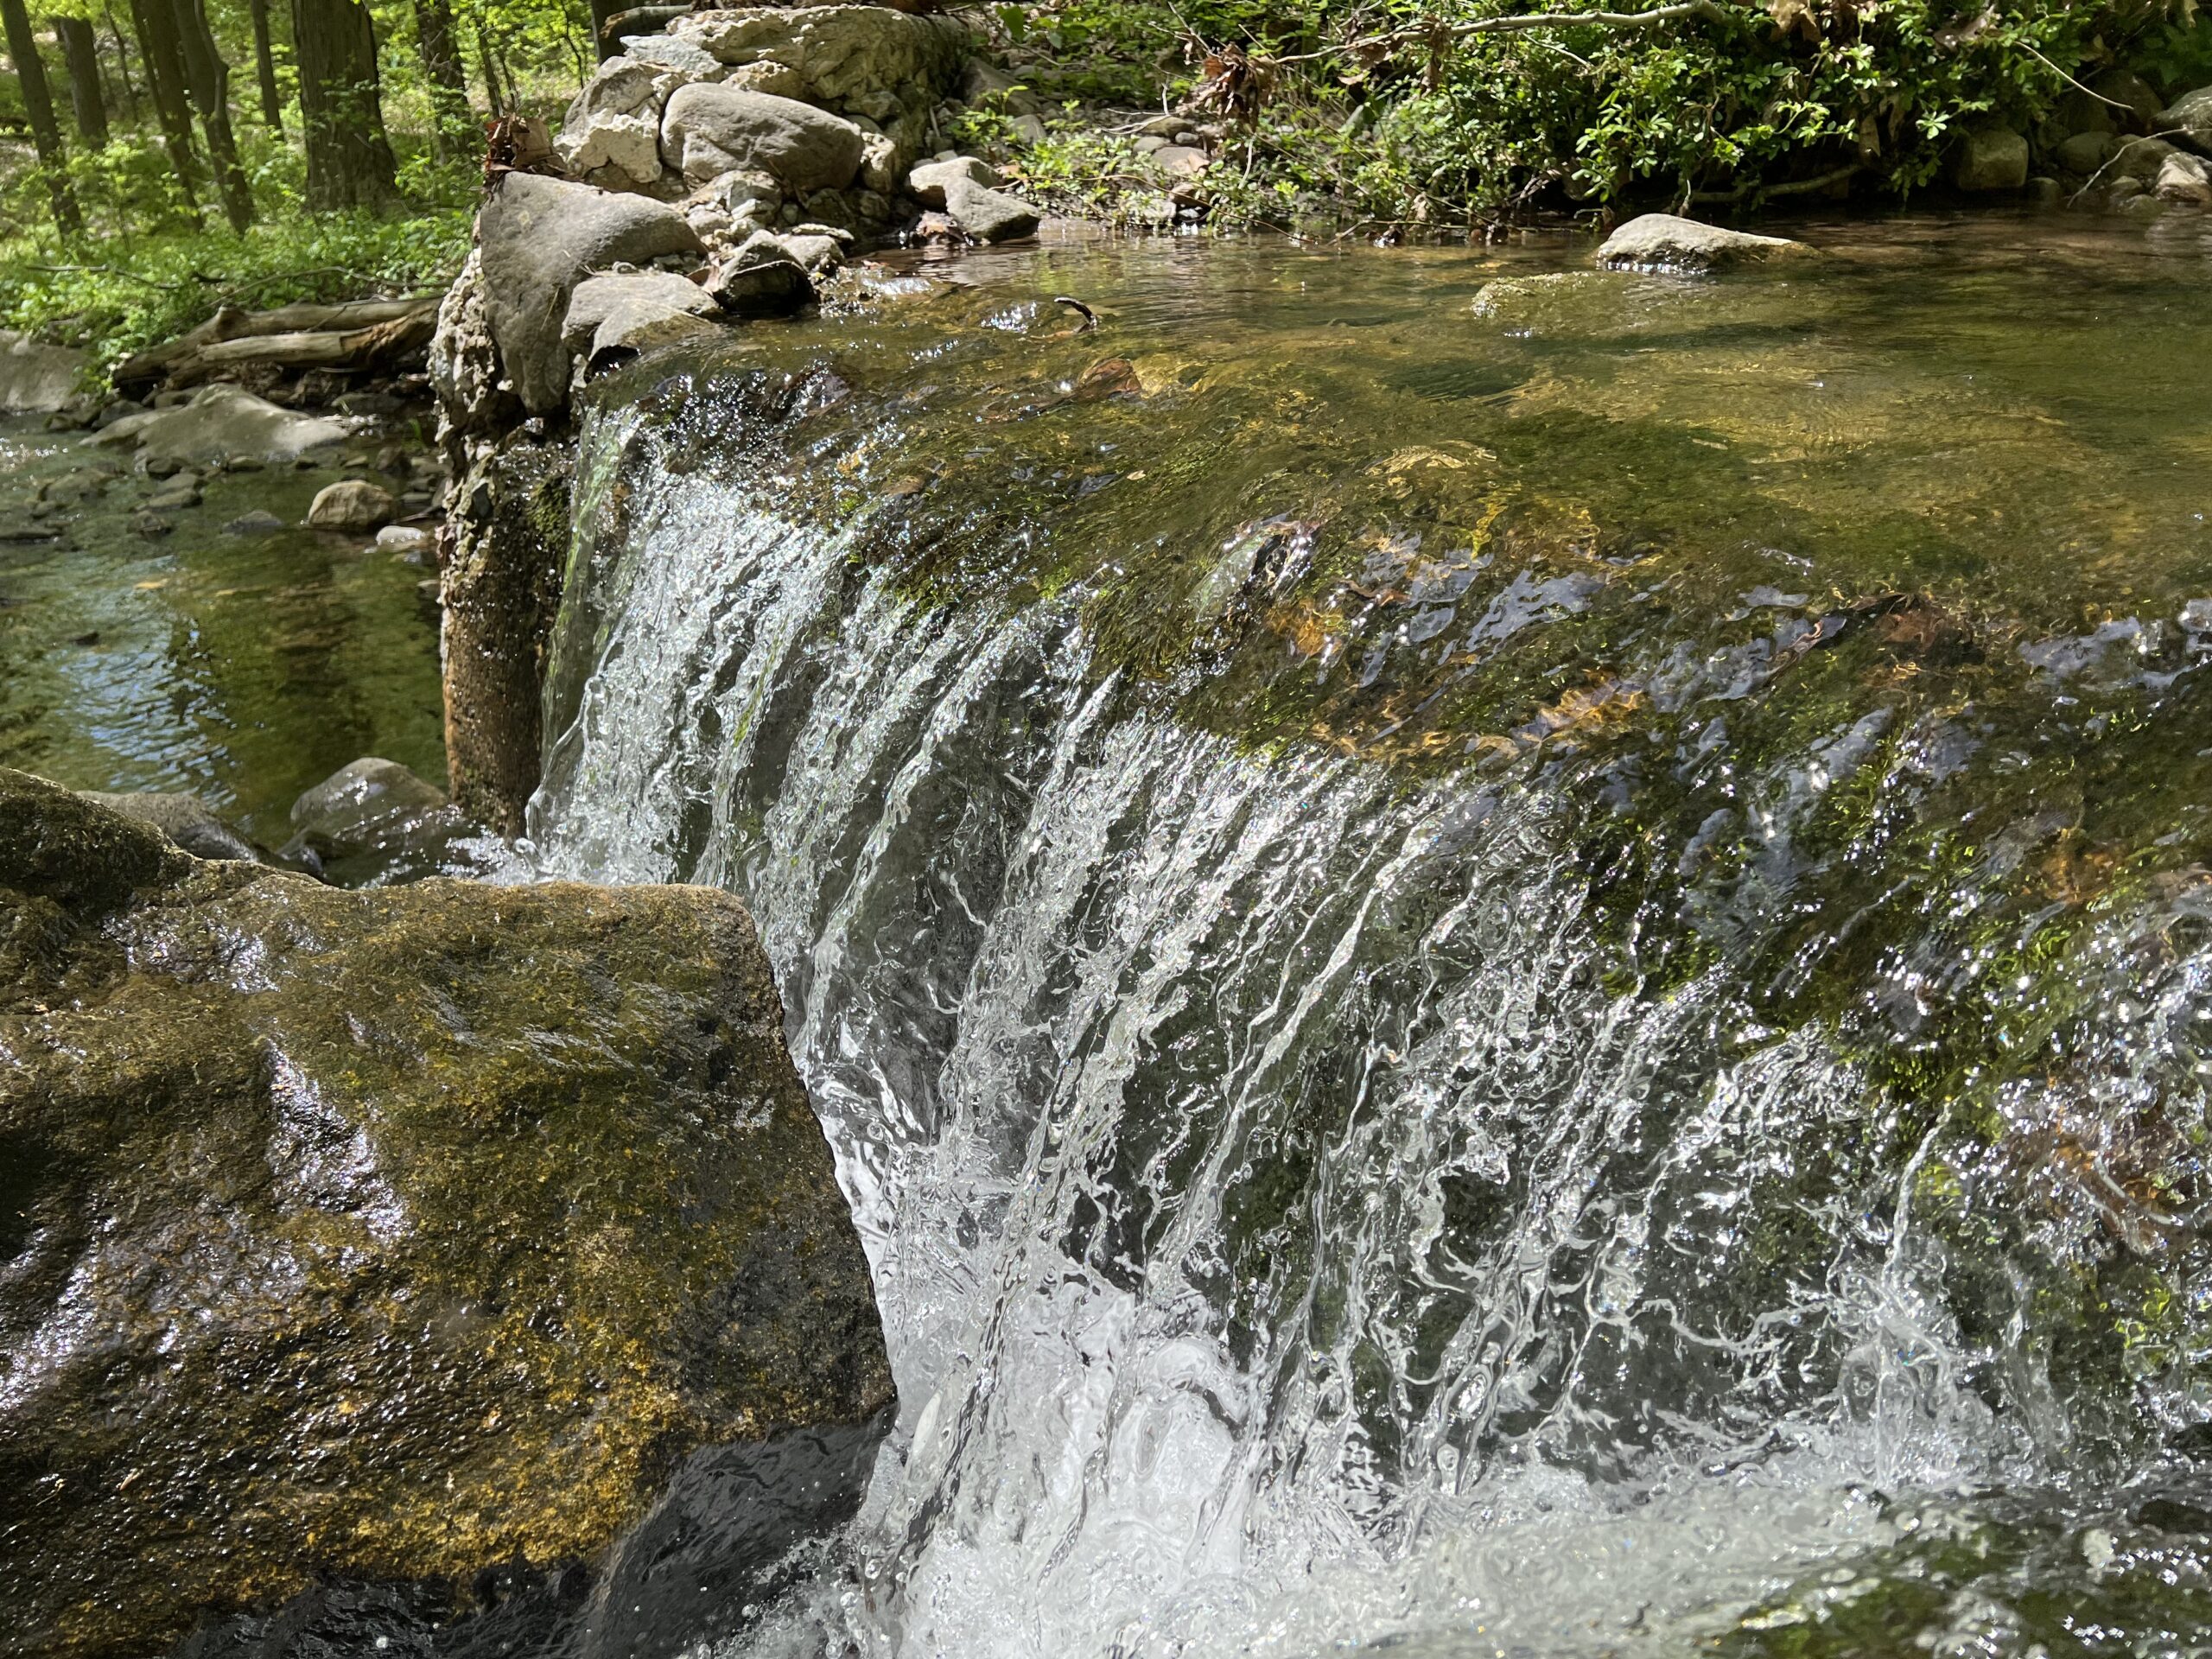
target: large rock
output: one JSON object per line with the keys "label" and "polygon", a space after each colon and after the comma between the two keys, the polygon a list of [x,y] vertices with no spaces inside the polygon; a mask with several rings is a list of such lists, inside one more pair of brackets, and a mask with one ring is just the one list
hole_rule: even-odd
{"label": "large rock", "polygon": [[1950,181],[1960,190],[1980,194],[2018,191],[2025,186],[2031,154],[2027,139],[2015,130],[1999,125],[1986,125],[1971,129],[1961,135],[1953,153],[1949,172]]}
{"label": "large rock", "polygon": [[649,105],[640,111],[626,113],[595,112],[565,128],[555,144],[556,154],[573,173],[606,175],[610,181],[639,188],[652,184],[663,175],[658,112]]}
{"label": "large rock", "polygon": [[253,846],[210,810],[196,796],[180,792],[122,792],[84,791],[84,798],[156,830],[182,850],[201,859],[251,861],[257,856]]}
{"label": "large rock", "polygon": [[2165,159],[2155,181],[2154,192],[2158,200],[2172,203],[2199,207],[2212,207],[2212,167],[2201,158],[2177,151]]}
{"label": "large rock", "polygon": [[785,238],[762,230],[753,234],[711,271],[706,289],[729,315],[744,318],[784,315],[801,308],[817,296],[813,279],[800,254]]}
{"label": "large rock", "polygon": [[947,207],[946,191],[955,181],[964,181],[986,189],[994,189],[1003,181],[997,170],[979,158],[962,156],[950,160],[929,162],[912,168],[906,181],[907,190],[925,206],[941,210]]}
{"label": "large rock", "polygon": [[564,118],[564,132],[582,126],[594,115],[629,115],[650,105],[657,111],[664,91],[662,82],[668,71],[625,54],[604,62],[586,81],[569,107]]}
{"label": "large rock", "polygon": [[365,757],[350,763],[297,797],[289,812],[296,844],[327,861],[373,854],[427,816],[440,811],[448,804],[444,792],[402,764],[379,757]]}
{"label": "large rock", "polygon": [[536,175],[510,172],[497,181],[479,216],[482,310],[506,375],[525,409],[537,414],[563,407],[569,390],[569,359],[561,340],[572,289],[587,275],[623,263],[639,264],[669,255],[700,256],[704,251],[696,233],[681,215],[660,202]]}
{"label": "large rock", "polygon": [[[753,1497],[793,1504],[791,1525],[836,1519],[836,1491],[778,1492],[759,1459],[789,1446],[829,1475],[849,1509],[866,1443],[892,1391],[866,1265],[830,1156],[782,1043],[782,1021],[765,961],[742,906],[715,891],[429,883],[349,893],[250,864],[200,864],[149,829],[19,772],[0,771],[0,1614],[12,1649],[54,1659],[161,1652],[200,1616],[296,1598],[294,1637],[346,1596],[397,1598],[388,1630],[443,1629],[397,1651],[563,1653],[581,1659],[709,1641],[740,1624],[752,1586],[731,1568],[734,1515],[753,1518]],[[368,1652],[365,1636],[335,1646],[242,1643],[285,1620],[235,1620],[209,1652]],[[772,1560],[795,1538],[740,1537],[737,1554]]]}
{"label": "large rock", "polygon": [[1791,239],[1738,232],[1669,214],[1655,213],[1640,216],[1618,227],[1594,254],[1595,262],[1602,268],[1700,272],[1810,257],[1813,250]]}
{"label": "large rock", "polygon": [[797,72],[809,96],[825,104],[854,105],[873,94],[899,95],[912,90],[947,92],[956,90],[969,48],[968,33],[948,18],[919,16],[876,4],[697,12],[669,25],[671,36],[698,46],[723,65],[739,66],[772,60]]}
{"label": "large rock", "polygon": [[102,429],[93,442],[104,445],[137,445],[147,461],[207,467],[241,461],[284,465],[349,437],[349,429],[336,420],[305,415],[278,406],[232,385],[219,384],[200,389],[188,404],[124,416]]}
{"label": "large rock", "polygon": [[2212,156],[2212,86],[2187,93],[2156,116],[2153,130],[2176,135],[2198,150]]}
{"label": "large rock", "polygon": [[945,187],[945,209],[951,219],[978,242],[995,243],[1031,234],[1041,221],[1038,210],[1023,200],[963,177],[950,180]]}
{"label": "large rock", "polygon": [[564,323],[564,346],[590,365],[602,366],[614,357],[628,357],[656,344],[712,327],[722,308],[701,285],[670,272],[593,276],[576,286]]}
{"label": "large rock", "polygon": [[69,348],[40,343],[16,331],[0,329],[0,412],[49,414],[60,410],[75,395],[77,382],[87,366],[86,353]]}
{"label": "large rock", "polygon": [[719,84],[695,84],[677,88],[667,101],[661,133],[664,160],[696,187],[734,170],[758,170],[772,175],[785,190],[803,194],[819,189],[841,189],[852,181],[862,161],[865,134],[850,122],[794,99]]}

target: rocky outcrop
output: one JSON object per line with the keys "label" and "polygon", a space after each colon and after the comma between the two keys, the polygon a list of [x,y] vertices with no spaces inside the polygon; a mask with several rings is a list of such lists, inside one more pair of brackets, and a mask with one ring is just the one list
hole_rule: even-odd
{"label": "rocky outcrop", "polygon": [[1671,215],[1656,213],[1641,216],[1618,227],[1598,251],[1594,260],[1602,268],[1700,273],[1734,268],[1796,261],[1813,257],[1808,245],[1786,238],[1744,232]]}
{"label": "rocky outcrop", "polygon": [[747,916],[726,893],[680,887],[489,887],[443,881],[354,893],[250,864],[199,862],[150,829],[24,774],[0,770],[0,1471],[10,1563],[0,1596],[11,1646],[64,1659],[161,1651],[207,1615],[201,1647],[226,1653],[357,1650],[254,1642],[309,1627],[348,1596],[396,1599],[383,1629],[425,1632],[407,1652],[630,1653],[649,1611],[657,1651],[724,1633],[746,1616],[729,1533],[750,1459],[791,1443],[845,1486],[791,1494],[782,1538],[739,1540],[735,1563],[755,1567],[849,1503],[891,1384],[866,1267],[823,1139],[782,1045],[780,1007]]}
{"label": "rocky outcrop", "polygon": [[86,353],[70,348],[41,343],[16,331],[0,329],[0,413],[51,413],[62,409],[76,393],[77,385],[89,365]]}
{"label": "rocky outcrop", "polygon": [[489,191],[478,220],[481,313],[506,378],[526,411],[540,413],[563,409],[569,397],[570,359],[562,342],[570,295],[584,276],[622,264],[642,265],[671,255],[695,264],[705,252],[698,237],[680,214],[658,201],[517,172],[501,176]]}

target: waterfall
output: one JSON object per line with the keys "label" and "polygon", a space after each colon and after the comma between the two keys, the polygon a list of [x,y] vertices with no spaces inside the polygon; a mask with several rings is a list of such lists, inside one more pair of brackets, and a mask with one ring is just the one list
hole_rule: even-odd
{"label": "waterfall", "polygon": [[[1579,762],[1398,766],[1349,744],[1248,737],[1177,701],[1211,666],[1163,677],[1102,646],[1101,594],[1130,562],[994,601],[935,594],[877,554],[899,531],[880,488],[827,500],[794,484],[923,417],[874,385],[828,435],[734,395],[714,403],[721,462],[700,465],[697,431],[642,399],[602,409],[586,432],[578,546],[550,676],[548,762],[530,834],[548,871],[601,880],[713,882],[746,897],[779,976],[792,1050],[831,1140],[874,1270],[902,1404],[861,1518],[802,1602],[772,1611],[747,1649],[916,1656],[1299,1654],[1400,1637],[1421,1654],[1652,1650],[1782,1622],[1923,1539],[1987,1523],[1991,1493],[2044,1493],[2058,1557],[2083,1570],[2065,1493],[2142,1467],[2142,1427],[2194,1415],[2140,1363],[2138,1396],[2085,1397],[2071,1311],[2128,1203],[2061,1187],[2084,1107],[2174,1089],[2212,962],[2195,893],[2101,917],[2055,969],[2107,1022],[2072,1048],[2074,1074],[1974,1072],[1974,1109],[1901,1085],[1915,1018],[1870,1045],[1863,1010],[1929,997],[1959,938],[1938,915],[1856,982],[1865,995],[1775,1023],[1776,979],[1813,969],[1788,929],[1834,894],[1806,873],[1847,867],[1885,901],[1908,877],[1894,822],[1836,851],[1812,834],[1845,791],[1932,792],[2005,733],[1865,699],[1761,748],[1726,687],[1818,632],[1758,609],[1723,647],[1681,620],[1639,682],[1684,771],[1726,751],[1736,806],[1652,835],[1712,950],[1664,968],[1590,855],[1626,805]],[[1580,592],[1473,564],[1452,596],[1473,642],[1578,618]],[[1941,892],[1972,910],[2009,866],[1996,855]],[[1738,844],[1726,883],[1700,874],[1721,839]],[[2155,974],[2136,947],[2166,929]]]}

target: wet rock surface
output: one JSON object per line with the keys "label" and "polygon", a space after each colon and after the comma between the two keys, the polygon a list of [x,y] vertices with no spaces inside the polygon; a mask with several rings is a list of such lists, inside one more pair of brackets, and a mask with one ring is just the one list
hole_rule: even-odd
{"label": "wet rock surface", "polygon": [[1782,238],[1745,232],[1669,214],[1644,214],[1618,227],[1596,253],[1595,261],[1602,268],[1702,272],[1806,257],[1813,251],[1803,244]]}
{"label": "wet rock surface", "polygon": [[[14,1062],[0,1077],[0,1614],[24,1650],[68,1655],[149,1653],[186,1638],[195,1654],[347,1651],[346,1632],[423,1633],[414,1651],[487,1651],[527,1630],[538,1651],[655,1652],[734,1624],[766,1562],[847,1501],[890,1386],[866,1268],[821,1133],[782,1046],[780,1006],[743,908],[702,889],[499,888],[434,880],[405,889],[348,893],[251,865],[201,863],[149,828],[23,773],[0,770],[0,1043]],[[748,1508],[747,1473],[785,1459],[816,1468],[816,1484]]]}

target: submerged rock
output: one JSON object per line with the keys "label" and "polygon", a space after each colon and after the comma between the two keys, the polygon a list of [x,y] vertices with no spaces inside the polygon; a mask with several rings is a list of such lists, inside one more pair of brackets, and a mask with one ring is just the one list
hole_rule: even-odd
{"label": "submerged rock", "polygon": [[398,505],[391,493],[381,486],[363,480],[346,480],[327,486],[317,493],[308,508],[306,521],[309,527],[344,531],[372,531],[380,528],[395,516]]}
{"label": "submerged rock", "polygon": [[157,830],[184,851],[203,860],[251,861],[257,856],[253,846],[212,812],[197,797],[183,792],[124,792],[86,791],[83,798]]}
{"label": "submerged rock", "polygon": [[187,404],[126,416],[104,427],[92,442],[103,445],[136,444],[149,462],[174,461],[181,465],[227,465],[244,461],[275,464],[290,463],[350,436],[349,429],[337,421],[302,414],[271,403],[231,384],[219,384],[200,389]]}
{"label": "submerged rock", "polygon": [[[724,893],[680,887],[488,887],[448,882],[352,893],[252,865],[200,863],[149,828],[22,772],[0,777],[0,1490],[7,1493],[0,1607],[12,1643],[46,1656],[148,1654],[208,1616],[294,1601],[286,1628],[368,1617],[338,1602],[397,1597],[385,1630],[446,1627],[504,1639],[524,1618],[577,1636],[527,1650],[626,1654],[646,1613],[660,1643],[729,1629],[769,1539],[724,1548],[779,1448],[833,1483],[858,1468],[891,1386],[866,1266],[820,1130],[783,1047],[780,1005],[746,912]],[[208,1633],[207,1651],[294,1652],[257,1616]],[[846,1486],[782,1493],[785,1536],[851,1498]]]}
{"label": "submerged rock", "polygon": [[1595,253],[1596,264],[1604,268],[1699,272],[1811,257],[1813,251],[1803,244],[1786,238],[1735,231],[1669,214],[1655,213],[1638,217],[1620,226]]}

